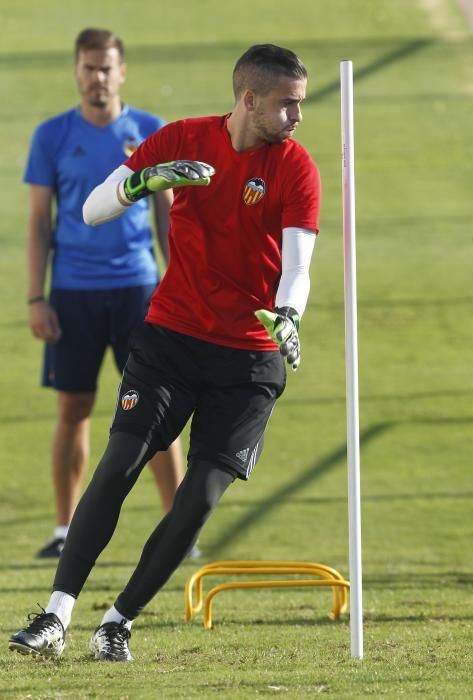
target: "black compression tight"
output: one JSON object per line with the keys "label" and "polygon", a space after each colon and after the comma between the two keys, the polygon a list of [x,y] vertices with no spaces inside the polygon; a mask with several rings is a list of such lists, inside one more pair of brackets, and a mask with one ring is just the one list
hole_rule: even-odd
{"label": "black compression tight", "polygon": [[172,509],[160,522],[146,543],[139,562],[126,587],[116,600],[115,606],[127,619],[134,619],[162,587],[179,565],[196,541],[202,527],[228,486],[234,481],[235,476],[217,465],[202,459],[195,459],[190,462],[186,475],[177,492]]}
{"label": "black compression tight", "polygon": [[[139,438],[122,433],[113,433],[103,457],[75,512],[59,563],[54,583],[54,589],[78,596],[97,558],[110,540],[116,527],[123,501],[133,486],[150,456],[146,445]],[[194,544],[203,525],[220,498],[235,477],[230,471],[208,461],[196,458],[190,462],[186,475],[178,490],[172,509],[161,521],[145,544],[139,563],[126,587],[117,600],[116,605],[120,612],[129,619],[133,619],[154,596],[169,578]]]}
{"label": "black compression tight", "polygon": [[122,504],[138,477],[150,456],[146,444],[139,438],[123,433],[114,433],[110,437],[107,447],[85,492],[80,500],[73,517],[59,562],[53,588],[73,595],[78,596],[97,558],[110,540],[116,528]]}

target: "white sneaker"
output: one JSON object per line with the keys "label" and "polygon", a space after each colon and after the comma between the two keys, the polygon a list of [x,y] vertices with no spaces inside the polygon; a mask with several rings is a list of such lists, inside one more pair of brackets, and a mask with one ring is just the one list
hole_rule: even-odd
{"label": "white sneaker", "polygon": [[61,622],[57,616],[53,613],[45,613],[43,609],[43,612],[38,614],[32,613],[28,615],[28,620],[32,620],[29,625],[11,636],[8,643],[10,650],[18,652],[25,655],[42,656],[52,658],[58,658],[62,653],[65,646],[65,631]]}
{"label": "white sneaker", "polygon": [[125,621],[119,623],[115,622],[109,622],[99,626],[95,631],[89,642],[89,649],[94,658],[99,660],[116,661],[133,661],[133,658],[128,648],[128,641],[131,636],[130,630],[125,625]]}

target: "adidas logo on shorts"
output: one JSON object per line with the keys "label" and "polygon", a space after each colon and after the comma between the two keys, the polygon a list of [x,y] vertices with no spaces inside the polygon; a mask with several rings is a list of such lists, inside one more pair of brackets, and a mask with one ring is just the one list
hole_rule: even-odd
{"label": "adidas logo on shorts", "polygon": [[245,463],[248,457],[249,449],[250,448],[246,448],[236,453],[236,457],[243,463]]}

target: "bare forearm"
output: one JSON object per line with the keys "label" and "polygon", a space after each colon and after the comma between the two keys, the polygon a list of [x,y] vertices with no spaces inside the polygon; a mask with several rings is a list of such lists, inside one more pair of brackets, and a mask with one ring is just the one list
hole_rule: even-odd
{"label": "bare forearm", "polygon": [[28,286],[27,298],[29,299],[44,295],[46,274],[51,245],[52,232],[51,229],[51,223],[47,220],[36,221],[31,218],[29,225],[27,248]]}
{"label": "bare forearm", "polygon": [[52,203],[54,195],[53,189],[47,186],[31,185],[29,193],[30,199],[27,245],[28,288],[27,294],[29,323],[33,335],[49,343],[57,342],[61,335],[61,330],[56,311],[44,300],[46,275],[52,240]]}
{"label": "bare forearm", "polygon": [[49,343],[56,343],[62,334],[56,311],[45,301],[45,286],[46,274],[51,247],[52,229],[50,206],[50,195],[45,189],[41,190],[36,189],[32,192],[30,217],[27,247],[28,280],[28,290],[27,295],[29,323],[33,335]]}

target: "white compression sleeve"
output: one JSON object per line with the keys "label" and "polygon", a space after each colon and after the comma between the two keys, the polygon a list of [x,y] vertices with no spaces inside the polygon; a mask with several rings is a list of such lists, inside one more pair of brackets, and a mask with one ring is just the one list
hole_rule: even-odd
{"label": "white compression sleeve", "polygon": [[84,222],[89,225],[95,226],[117,218],[127,209],[129,205],[123,204],[119,198],[117,192],[118,187],[133,171],[125,165],[121,165],[108,176],[104,182],[99,185],[90,193],[85,202],[82,210]]}
{"label": "white compression sleeve", "polygon": [[288,227],[283,229],[282,236],[282,272],[276,296],[276,307],[288,306],[294,308],[301,317],[304,312],[308,298],[310,287],[309,267],[316,237],[314,231],[307,229],[295,227]]}

